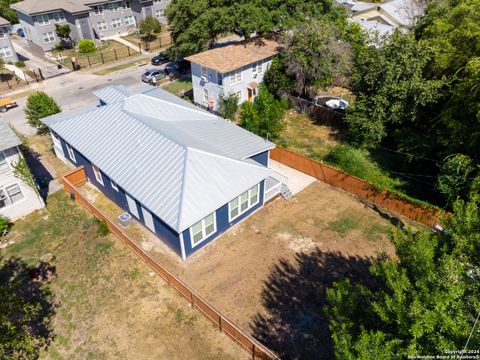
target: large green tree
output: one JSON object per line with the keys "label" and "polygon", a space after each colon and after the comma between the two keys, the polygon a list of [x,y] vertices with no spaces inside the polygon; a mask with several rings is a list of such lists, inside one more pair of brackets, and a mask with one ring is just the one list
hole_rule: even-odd
{"label": "large green tree", "polygon": [[[454,206],[454,215],[445,221],[445,232],[433,234],[430,230],[422,230],[416,233],[406,230],[399,230],[391,235],[397,254],[396,258],[386,258],[374,264],[370,269],[377,282],[370,288],[360,285],[351,285],[348,279],[337,283],[328,293],[330,323],[337,359],[394,359],[405,358],[409,355],[446,355],[447,351],[460,350],[465,347],[476,318],[480,311],[480,236],[480,196],[474,193],[469,202],[458,200]],[[480,345],[480,329],[477,325],[469,341],[467,349],[478,349]]]}
{"label": "large green tree", "polygon": [[39,120],[45,117],[56,114],[62,111],[60,106],[56,103],[54,99],[43,92],[38,92],[29,96],[27,100],[24,110],[28,123],[32,126],[36,128],[40,131],[46,131],[46,126]]}
{"label": "large green tree", "polygon": [[19,22],[18,17],[15,10],[11,8],[10,9],[10,5],[18,2],[22,0],[0,0],[0,16],[8,20],[10,23],[15,24]]}

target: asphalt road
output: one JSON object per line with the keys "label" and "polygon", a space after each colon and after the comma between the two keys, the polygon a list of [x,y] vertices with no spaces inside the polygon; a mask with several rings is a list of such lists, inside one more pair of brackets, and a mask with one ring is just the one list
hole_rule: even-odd
{"label": "asphalt road", "polygon": [[[137,67],[137,66],[118,71],[107,75],[101,76],[83,72],[70,73],[46,80],[38,85],[34,90],[44,91],[53,98],[61,106],[63,111],[66,111],[95,103],[98,99],[91,93],[95,90],[106,86],[121,84],[130,88],[139,86],[143,84],[140,79],[142,73],[152,66],[149,65]],[[1,114],[1,118],[7,121],[20,133],[27,136],[34,135],[37,131],[28,125],[25,118],[23,109],[26,102],[26,97],[17,100],[18,107],[10,110],[7,113]]]}

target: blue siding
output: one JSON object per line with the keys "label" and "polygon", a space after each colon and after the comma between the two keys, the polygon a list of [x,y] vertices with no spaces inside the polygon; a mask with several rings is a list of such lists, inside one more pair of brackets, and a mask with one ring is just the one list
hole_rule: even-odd
{"label": "blue siding", "polygon": [[260,153],[251,157],[250,158],[262,165],[266,167],[268,167],[269,151],[265,151],[265,152]]}
{"label": "blue siding", "polygon": [[264,180],[260,184],[260,199],[259,203],[250,209],[246,212],[235,219],[231,222],[229,222],[228,203],[223,206],[216,211],[216,218],[217,232],[212,235],[194,248],[192,246],[189,229],[185,230],[183,234],[184,243],[186,256],[189,256],[216,238],[227,230],[232,226],[244,219],[257,209],[263,206],[264,198]]}
{"label": "blue siding", "polygon": [[[96,180],[96,179],[91,162],[87,159],[73,147],[72,148],[74,152],[76,161],[71,160],[68,154],[66,143],[59,135],[58,137],[60,140],[66,159],[71,162],[76,167],[83,165],[85,168],[86,175],[89,181],[99,189],[103,193],[125,211],[130,213],[126,196],[126,192],[117,184],[119,190],[118,192],[112,188],[110,178],[100,170],[104,186]],[[151,212],[153,218],[155,229],[155,234],[163,241],[174,250],[177,254],[181,256],[181,247],[178,233],[163,222],[154,214]],[[137,219],[144,225],[144,220],[141,203],[135,199],[135,201],[140,219]]]}

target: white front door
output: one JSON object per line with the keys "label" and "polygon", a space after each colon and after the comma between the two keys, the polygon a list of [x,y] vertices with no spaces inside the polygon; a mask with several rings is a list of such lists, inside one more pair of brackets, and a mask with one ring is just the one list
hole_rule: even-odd
{"label": "white front door", "polygon": [[145,225],[153,232],[155,232],[155,229],[152,215],[151,214],[149,211],[142,207],[142,211],[144,219]]}
{"label": "white front door", "polygon": [[128,196],[128,194],[125,194],[126,196],[129,209],[130,213],[134,215],[137,219],[139,219],[139,215],[137,206],[135,200]]}

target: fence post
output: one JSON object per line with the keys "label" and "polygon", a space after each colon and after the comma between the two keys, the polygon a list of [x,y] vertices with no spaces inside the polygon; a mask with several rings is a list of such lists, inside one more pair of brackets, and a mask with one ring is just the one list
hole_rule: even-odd
{"label": "fence post", "polygon": [[100,56],[101,54],[102,64],[106,64],[105,63],[103,55],[103,52],[102,53],[101,51]]}
{"label": "fence post", "polygon": [[139,48],[139,52],[141,53],[142,52],[142,48],[141,43],[138,44]]}
{"label": "fence post", "polygon": [[162,47],[161,34],[158,38],[159,42],[159,47],[161,50]]}
{"label": "fence post", "polygon": [[44,80],[45,80],[42,72],[40,68],[38,68],[39,74],[41,79]]}
{"label": "fence post", "polygon": [[130,57],[131,56],[130,49],[129,45],[128,47],[127,45],[128,57]]}
{"label": "fence post", "polygon": [[87,56],[87,60],[88,60],[89,67],[91,67],[90,56]]}
{"label": "fence post", "polygon": [[112,49],[114,50],[115,60],[116,62],[118,59],[116,49]]}

